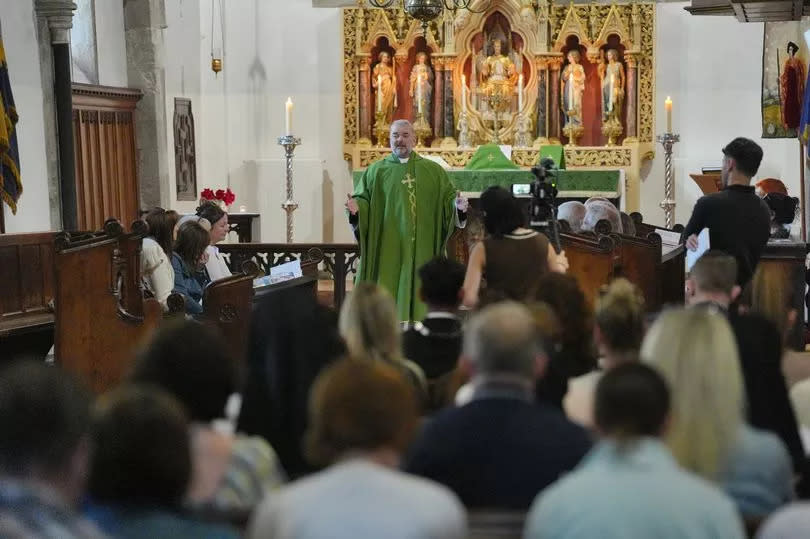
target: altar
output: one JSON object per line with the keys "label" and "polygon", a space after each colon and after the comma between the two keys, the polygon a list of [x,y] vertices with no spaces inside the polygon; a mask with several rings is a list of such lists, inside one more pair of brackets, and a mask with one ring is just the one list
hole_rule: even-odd
{"label": "altar", "polygon": [[[343,136],[344,156],[355,174],[388,154],[388,126],[398,118],[413,122],[417,138],[416,152],[426,157],[439,157],[450,166],[448,173],[461,192],[476,194],[488,186],[529,182],[529,168],[538,163],[541,147],[557,145],[565,159],[565,170],[559,172],[558,185],[562,199],[601,196],[620,200],[621,208],[628,213],[640,210],[641,167],[654,156],[655,4],[650,2],[560,5],[546,0],[528,4],[520,0],[491,1],[482,12],[444,10],[444,15],[430,22],[426,31],[400,9],[347,8],[343,10],[344,130]],[[481,144],[511,144],[511,159],[522,171],[463,171]]]}

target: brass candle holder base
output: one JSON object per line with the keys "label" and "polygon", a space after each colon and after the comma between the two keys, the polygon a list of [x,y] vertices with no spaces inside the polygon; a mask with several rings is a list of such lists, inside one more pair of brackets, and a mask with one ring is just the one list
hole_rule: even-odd
{"label": "brass candle holder base", "polygon": [[572,147],[577,145],[578,140],[584,133],[584,127],[580,125],[570,123],[563,128],[563,133],[569,140],[567,145]]}
{"label": "brass candle holder base", "polygon": [[387,144],[387,140],[390,129],[390,125],[386,122],[385,113],[383,112],[377,112],[375,115],[375,120],[374,130],[377,140],[377,147],[385,147]]}
{"label": "brass candle holder base", "polygon": [[413,125],[417,140],[416,146],[420,147],[424,147],[426,140],[433,134],[432,129],[422,113],[419,113]]}
{"label": "brass candle holder base", "polygon": [[615,146],[618,139],[621,135],[623,131],[622,127],[618,120],[613,119],[608,121],[604,123],[601,130],[603,135],[608,139],[607,146]]}

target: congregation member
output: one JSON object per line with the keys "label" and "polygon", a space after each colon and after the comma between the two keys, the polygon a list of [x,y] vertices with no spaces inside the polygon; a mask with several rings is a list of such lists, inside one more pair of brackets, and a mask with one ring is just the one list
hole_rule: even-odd
{"label": "congregation member", "polygon": [[561,204],[557,207],[557,216],[558,220],[563,220],[568,223],[569,226],[572,233],[579,233],[582,228],[582,224],[586,211],[585,205],[581,202],[577,201],[568,201]]}
{"label": "congregation member", "polygon": [[192,475],[185,501],[190,508],[215,510],[221,512],[248,512],[262,499],[284,482],[285,476],[274,451],[264,438],[232,433],[216,426],[215,422],[225,417],[227,399],[241,387],[237,366],[222,337],[212,328],[195,321],[180,319],[165,323],[158,331],[134,365],[130,380],[135,383],[152,385],[167,391],[183,405],[190,421],[189,434],[192,445]]}
{"label": "congregation member", "polygon": [[643,295],[636,286],[623,278],[618,278],[611,283],[597,300],[594,318],[594,337],[599,353],[599,364],[603,371],[594,371],[569,380],[568,391],[563,402],[565,413],[573,421],[589,429],[594,427],[593,416],[593,402],[595,387],[603,372],[622,364],[637,362],[644,333],[645,312]]}
{"label": "congregation member", "polygon": [[204,287],[210,282],[203,271],[207,260],[207,249],[210,239],[209,232],[203,225],[207,220],[195,221],[182,222],[178,230],[171,258],[172,267],[174,272],[174,283],[173,292],[181,294],[185,302],[186,312],[190,314],[199,314],[203,313],[202,300]]}
{"label": "congregation member", "polygon": [[617,233],[622,233],[623,229],[621,215],[619,209],[611,202],[606,199],[599,197],[595,197],[585,202],[586,212],[583,218],[582,226],[582,230],[587,231],[594,231],[598,222],[605,219],[611,226],[611,231]]}
{"label": "congregation member", "polygon": [[344,355],[346,347],[339,333],[337,315],[333,309],[320,305],[313,294],[299,295],[292,287],[266,295],[259,300],[252,314],[246,378],[237,430],[267,439],[275,450],[288,477],[295,478],[316,470],[306,460],[302,450],[304,436],[308,423],[307,405],[311,386],[322,369]]}
{"label": "congregation member", "polygon": [[173,244],[173,232],[177,219],[177,213],[159,208],[155,208],[146,213],[144,220],[148,226],[148,235],[143,238],[140,259],[141,274],[145,289],[160,303],[164,310],[167,310],[167,299],[174,287],[174,270],[170,261]]}
{"label": "congregation member", "polygon": [[[782,368],[782,348],[780,334],[773,322],[760,314],[752,313],[741,313],[731,307],[741,291],[736,283],[737,267],[735,259],[731,256],[711,249],[696,261],[687,280],[686,302],[693,307],[715,308],[727,316],[736,339],[746,396],[746,415],[751,426],[770,431],[779,436],[791,454],[794,470],[804,476],[806,467],[805,451],[797,427],[797,421],[790,401]],[[782,283],[773,283],[781,290]]]}
{"label": "congregation member", "polygon": [[622,234],[629,236],[636,236],[637,232],[635,223],[630,215],[624,212],[620,212],[620,216],[622,225]]}
{"label": "congregation member", "polygon": [[553,348],[548,350],[549,356],[548,366],[543,377],[536,384],[536,395],[539,400],[550,404],[561,410],[563,409],[563,399],[568,390],[569,379],[589,373],[597,367],[595,347],[593,341],[593,314],[575,277],[552,272],[547,274],[540,280],[538,292],[535,299],[551,308],[559,325],[558,341]]}
{"label": "congregation member", "polygon": [[558,255],[544,234],[526,227],[526,216],[512,193],[502,187],[494,186],[483,191],[480,201],[487,238],[475,245],[471,251],[464,283],[464,305],[471,308],[477,306],[480,300],[482,279],[486,281],[485,294],[489,300],[508,299],[519,301],[529,301],[537,293],[540,277],[551,271],[564,273],[568,267],[568,262],[563,251]]}
{"label": "congregation member", "polygon": [[366,169],[346,203],[346,207],[362,253],[357,273],[357,282],[368,281],[381,285],[395,298],[400,321],[422,320],[425,313],[425,306],[416,295],[420,285],[415,271],[431,259],[445,252],[447,241],[457,226],[463,228],[466,224],[468,200],[457,191],[442,166],[417,154],[413,149],[417,141],[413,126],[409,121],[400,119],[392,122],[390,128],[391,155],[372,164]]}
{"label": "congregation member", "polygon": [[17,538],[72,539],[90,539],[103,537],[101,532],[93,525],[79,516],[76,509],[84,494],[89,453],[90,397],[61,367],[30,361],[5,366],[0,373],[0,494],[0,537]]}
{"label": "congregation member", "polygon": [[402,356],[402,345],[401,326],[397,316],[396,305],[389,293],[382,287],[370,282],[359,282],[342,305],[339,321],[339,329],[350,355],[357,358],[387,363],[398,369],[412,384],[423,403],[427,398],[427,383],[425,375],[420,367]]}
{"label": "congregation member", "polygon": [[720,486],[734,501],[741,514],[748,519],[757,519],[769,514],[794,497],[792,468],[789,454],[780,439],[775,434],[750,427],[744,419],[745,393],[735,338],[725,316],[707,309],[679,309],[663,312],[650,329],[642,345],[641,358],[658,370],[670,387],[673,399],[671,424],[665,439],[674,456],[682,467]]}
{"label": "congregation member", "polygon": [[458,262],[444,257],[437,257],[421,267],[418,272],[421,283],[420,298],[426,304],[428,311],[422,322],[408,323],[403,333],[403,352],[405,357],[412,361],[422,369],[428,381],[429,397],[429,408],[434,409],[438,408],[450,401],[446,390],[460,355],[462,340],[462,321],[457,313],[463,296],[464,266]]}
{"label": "congregation member", "polygon": [[249,528],[249,538],[286,538],[299,537],[336,539],[361,537],[461,539],[467,537],[466,516],[459,500],[446,488],[429,481],[402,473],[398,468],[401,456],[411,439],[418,422],[418,404],[411,389],[398,371],[388,364],[348,358],[329,366],[322,372],[313,388],[310,404],[310,426],[306,441],[308,455],[317,463],[330,466],[325,470],[296,481],[281,489],[260,506]]}
{"label": "congregation member", "polygon": [[717,538],[730,539],[745,537],[741,520],[732,501],[714,485],[680,467],[661,438],[665,435],[671,406],[669,389],[660,375],[650,367],[636,363],[625,363],[607,371],[597,384],[593,414],[602,439],[575,470],[541,493],[534,502],[528,515],[524,537],[528,539],[615,539],[646,538],[669,539]]}
{"label": "congregation member", "polygon": [[687,248],[695,251],[698,247],[698,234],[705,228],[709,228],[709,244],[711,248],[728,253],[736,259],[738,267],[737,284],[743,287],[751,280],[770,234],[770,211],[764,201],[759,198],[750,182],[758,171],[763,155],[762,148],[752,140],[740,137],[733,140],[722,149],[723,155],[721,176],[723,187],[722,191],[701,197],[694,206],[691,217],[683,232]]}
{"label": "congregation member", "polygon": [[808,530],[810,530],[810,502],[804,501],[791,504],[781,509],[768,518],[761,526],[757,532],[756,539],[802,539],[806,538]]}
{"label": "congregation member", "polygon": [[182,502],[192,474],[191,450],[186,417],[180,404],[164,392],[152,387],[125,386],[101,397],[97,403],[94,416],[93,441],[94,449],[90,467],[88,515],[110,536],[125,539],[152,539],[169,536],[174,539],[235,539],[239,535],[228,527],[211,524],[191,518],[182,512]]}
{"label": "congregation member", "polygon": [[207,220],[210,224],[209,237],[210,243],[206,249],[207,258],[205,264],[205,270],[210,281],[219,280],[232,274],[225,261],[216,244],[224,240],[229,232],[228,219],[228,215],[218,204],[211,201],[203,201],[196,211],[196,215]]}
{"label": "congregation member", "polygon": [[469,509],[526,510],[538,492],[575,467],[592,444],[586,431],[567,420],[560,411],[534,399],[534,382],[541,376],[547,360],[530,312],[526,307],[514,302],[502,302],[486,307],[473,317],[465,330],[461,365],[471,373],[472,399],[461,407],[444,409],[427,423],[410,450],[405,462],[405,470],[449,486]]}

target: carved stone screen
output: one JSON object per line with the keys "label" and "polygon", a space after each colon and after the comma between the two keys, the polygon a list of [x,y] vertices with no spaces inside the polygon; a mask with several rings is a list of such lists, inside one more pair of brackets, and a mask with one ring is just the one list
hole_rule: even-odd
{"label": "carved stone screen", "polygon": [[196,160],[194,123],[191,100],[183,98],[174,98],[174,110],[173,125],[175,156],[177,201],[197,201]]}

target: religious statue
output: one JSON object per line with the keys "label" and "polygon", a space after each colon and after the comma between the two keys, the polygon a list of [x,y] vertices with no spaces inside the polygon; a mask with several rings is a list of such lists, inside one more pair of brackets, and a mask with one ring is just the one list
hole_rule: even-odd
{"label": "religious statue", "polygon": [[504,100],[511,100],[516,84],[518,76],[514,64],[510,58],[502,54],[502,42],[499,38],[493,41],[493,54],[485,59],[481,67],[480,78],[480,86],[482,94],[486,96],[493,96],[498,95]]}
{"label": "religious statue", "polygon": [[410,88],[409,95],[413,100],[413,108],[416,115],[421,115],[430,116],[433,88],[433,71],[427,63],[428,55],[424,52],[419,52],[416,56],[416,63],[411,70],[410,79]]}
{"label": "religious statue", "polygon": [[795,56],[800,48],[793,42],[789,42],[787,46],[788,57],[785,61],[780,77],[780,89],[781,115],[783,126],[787,129],[798,129],[801,118],[802,101],[804,94],[805,72],[803,62]]}
{"label": "religious statue", "polygon": [[576,49],[572,49],[567,54],[568,63],[563,70],[561,77],[561,98],[564,115],[564,126],[571,124],[578,125],[583,125],[582,110],[582,97],[584,92],[586,75],[582,65],[580,51]]}
{"label": "religious statue", "polygon": [[598,68],[598,72],[601,83],[602,107],[602,117],[603,123],[614,123],[621,124],[621,114],[624,97],[625,87],[625,74],[623,65],[618,61],[618,51],[614,49],[609,49],[606,54],[607,58],[607,63],[600,61]]}
{"label": "religious statue", "polygon": [[372,86],[376,91],[376,109],[377,113],[383,113],[384,117],[384,122],[387,126],[391,122],[395,108],[397,107],[396,84],[396,77],[394,69],[391,64],[391,56],[389,52],[382,50],[379,54],[379,63],[373,68]]}

